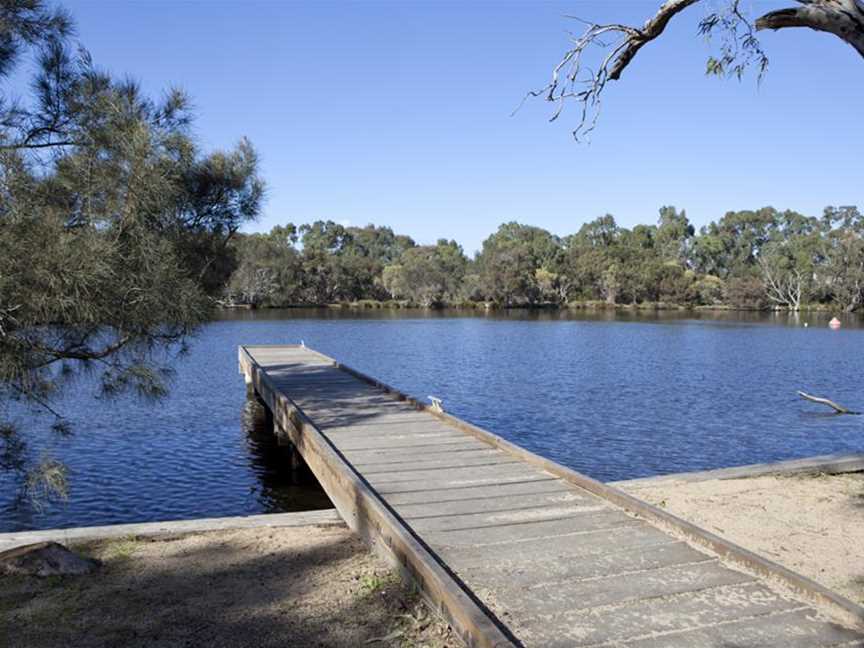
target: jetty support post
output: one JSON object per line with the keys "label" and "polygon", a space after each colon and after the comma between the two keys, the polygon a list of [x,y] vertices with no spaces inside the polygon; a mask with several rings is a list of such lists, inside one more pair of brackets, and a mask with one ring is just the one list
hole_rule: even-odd
{"label": "jetty support post", "polygon": [[252,374],[244,368],[243,363],[238,362],[239,373],[243,375],[246,388],[246,404],[244,408],[247,429],[255,429],[261,431],[266,431],[274,435],[278,446],[283,449],[287,458],[287,467],[290,473],[290,480],[292,484],[305,484],[317,480],[288,434],[282,426],[276,424],[272,409],[258,391],[255,386]]}

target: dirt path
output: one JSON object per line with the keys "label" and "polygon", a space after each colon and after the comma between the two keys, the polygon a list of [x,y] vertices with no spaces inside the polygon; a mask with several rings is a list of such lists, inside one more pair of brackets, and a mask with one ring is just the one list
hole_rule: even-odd
{"label": "dirt path", "polygon": [[11,648],[124,646],[129,647],[299,647],[426,646],[440,648],[460,645],[451,635],[448,627],[431,615],[418,597],[400,585],[389,570],[346,528],[330,526],[209,532],[173,538],[111,540],[78,548],[106,562],[97,575],[48,579],[0,578],[0,643]]}
{"label": "dirt path", "polygon": [[660,485],[628,488],[624,482],[618,485],[633,494],[806,576],[860,604],[864,604],[864,473],[851,473],[846,475],[773,476],[694,482],[673,482]]}

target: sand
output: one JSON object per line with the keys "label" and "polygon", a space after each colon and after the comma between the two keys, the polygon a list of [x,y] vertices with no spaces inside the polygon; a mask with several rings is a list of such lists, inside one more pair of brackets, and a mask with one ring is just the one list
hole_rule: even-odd
{"label": "sand", "polygon": [[650,486],[642,484],[629,488],[623,481],[617,485],[632,494],[808,577],[860,604],[864,604],[864,472],[836,475],[772,476],[693,482],[672,482]]}
{"label": "sand", "polygon": [[0,642],[5,648],[80,647],[122,646],[127,647],[298,647],[427,646],[437,648],[461,645],[442,621],[432,615],[418,596],[399,583],[394,574],[343,526],[225,530],[170,538],[122,539],[77,546],[80,551],[105,561],[102,569],[94,575],[44,579],[0,576]]}
{"label": "sand", "polygon": [[[410,591],[344,526],[266,528],[189,534],[170,538],[124,538],[77,546],[80,551],[105,561],[96,575],[47,579],[0,577],[0,643],[5,648],[37,648],[72,645],[79,647],[127,646],[132,647],[319,647],[408,646],[439,648],[461,646],[447,626],[431,614],[416,594]],[[694,482],[668,482],[651,486],[618,484],[633,494],[811,578],[859,603],[864,604],[864,472],[843,475],[773,476]]]}

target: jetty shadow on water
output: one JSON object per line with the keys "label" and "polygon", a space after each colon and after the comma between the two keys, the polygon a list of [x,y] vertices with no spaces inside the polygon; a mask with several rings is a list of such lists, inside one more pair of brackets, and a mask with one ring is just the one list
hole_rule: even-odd
{"label": "jetty shadow on water", "polygon": [[254,396],[245,401],[241,418],[241,424],[247,440],[249,461],[258,480],[261,498],[266,504],[266,512],[290,512],[333,508],[332,504],[315,477],[294,448],[281,442],[274,431],[272,416],[265,405]]}

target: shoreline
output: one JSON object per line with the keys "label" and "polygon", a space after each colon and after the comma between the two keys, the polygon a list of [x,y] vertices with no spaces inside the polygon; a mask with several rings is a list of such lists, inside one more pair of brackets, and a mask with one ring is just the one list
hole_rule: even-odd
{"label": "shoreline", "polygon": [[0,637],[7,638],[8,648],[49,648],[61,645],[100,648],[111,646],[170,648],[175,646],[272,647],[291,645],[349,648],[366,645],[389,647],[423,645],[433,648],[458,646],[451,630],[407,584],[342,523],[334,524],[223,529],[171,535],[119,537],[74,544],[76,550],[103,563],[94,574],[45,577],[3,576],[0,591]]}
{"label": "shoreline", "polygon": [[621,488],[632,495],[701,527],[805,577],[859,605],[864,604],[864,555],[860,552],[864,542],[864,518],[860,515],[864,501],[864,471],[839,474],[815,473],[774,474],[726,479],[669,482]]}
{"label": "shoreline", "polygon": [[782,565],[859,604],[864,604],[864,518],[860,515],[864,502],[864,453],[837,455],[827,455],[787,461],[611,482],[615,487],[726,538],[733,542]]}
{"label": "shoreline", "polygon": [[864,471],[864,453],[845,453],[839,454],[819,455],[775,462],[761,463],[700,471],[691,471],[624,480],[610,481],[609,485],[630,490],[674,483],[750,478],[771,475],[814,474],[827,474],[832,475]]}
{"label": "shoreline", "polygon": [[[4,532],[0,532],[0,552],[26,544],[45,541],[78,542],[133,536],[138,537],[154,537],[223,530],[312,526],[336,526],[345,524],[334,508],[313,510],[206,518],[195,518],[90,526],[79,526]],[[734,480],[770,476],[796,476],[835,475],[864,472],[864,453],[844,453],[808,457],[776,462],[752,464],[701,471],[692,471],[605,482],[611,486],[638,496],[641,490],[696,482]]]}
{"label": "shoreline", "polygon": [[24,545],[46,541],[52,541],[64,544],[128,537],[149,538],[215,531],[228,531],[242,529],[269,529],[310,526],[340,526],[345,524],[333,508],[330,509],[211,518],[199,518],[163,521],[49,529],[0,533],[0,552]]}
{"label": "shoreline", "polygon": [[506,305],[489,302],[463,302],[424,306],[397,300],[365,300],[319,304],[296,304],[274,305],[242,304],[217,304],[216,309],[227,311],[256,311],[312,309],[333,310],[403,310],[428,312],[432,311],[499,312],[506,311],[555,312],[578,311],[605,312],[656,312],[715,313],[784,314],[792,315],[811,314],[830,315],[842,317],[854,317],[863,314],[858,311],[848,312],[841,308],[826,304],[803,305],[798,311],[780,307],[768,308],[747,308],[721,304],[713,305],[690,305],[665,302],[644,302],[632,304],[617,303],[611,304],[600,301],[574,301],[563,304],[553,303],[521,304]]}
{"label": "shoreline", "polygon": [[[393,646],[414,637],[436,648],[458,645],[451,631],[386,564],[374,555],[332,510],[86,527],[0,534],[0,551],[31,542],[50,540],[64,542],[105,562],[97,578],[71,577],[29,580],[14,577],[0,593],[0,626],[26,622],[28,646],[52,646],[54,629],[32,623],[44,614],[82,615],[67,627],[85,637],[95,626],[99,637],[120,641],[147,639],[149,645],[170,645],[187,626],[201,627],[214,609],[220,619],[207,639],[228,646],[239,625],[245,628],[243,636],[295,636],[302,641],[324,641],[333,646],[353,646],[359,640]],[[860,540],[864,538],[864,519],[857,515],[864,504],[864,454],[820,456],[781,462],[609,482],[617,488],[705,528],[806,577],[859,604],[864,603],[864,558],[860,554]],[[268,601],[235,601],[230,596],[240,587],[254,583],[268,592]],[[205,583],[207,591],[198,593],[200,608],[186,613],[187,581]],[[166,629],[146,620],[156,601]],[[350,610],[364,609],[370,620],[344,617],[346,600]],[[110,618],[100,614],[106,609],[115,611]],[[312,588],[297,582],[311,579]]]}

